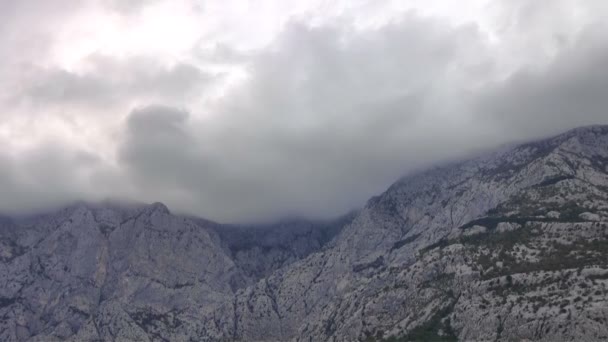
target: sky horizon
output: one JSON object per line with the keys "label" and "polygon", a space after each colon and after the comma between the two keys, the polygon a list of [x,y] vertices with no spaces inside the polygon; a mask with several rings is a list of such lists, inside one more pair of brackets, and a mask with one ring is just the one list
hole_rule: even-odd
{"label": "sky horizon", "polygon": [[538,2],[526,0],[413,1],[171,0],[85,0],[75,5],[72,1],[0,0],[0,141],[5,146],[0,155],[0,212],[18,213],[55,207],[79,200],[96,202],[108,198],[165,203],[171,210],[221,222],[271,221],[285,217],[332,218],[359,207],[408,172],[470,155],[509,143],[554,135],[575,127],[608,123],[608,70],[603,66],[608,54],[608,3],[599,0]]}

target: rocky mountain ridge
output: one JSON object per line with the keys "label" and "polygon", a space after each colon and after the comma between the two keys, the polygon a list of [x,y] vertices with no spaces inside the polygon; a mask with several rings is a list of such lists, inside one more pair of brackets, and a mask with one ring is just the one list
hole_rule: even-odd
{"label": "rocky mountain ridge", "polygon": [[576,129],[555,137],[521,145],[470,160],[439,167],[402,178],[349,218],[322,224],[305,223],[264,227],[259,235],[241,227],[225,227],[206,221],[174,216],[161,204],[128,208],[79,205],[52,214],[20,220],[0,220],[0,339],[10,341],[94,340],[123,341],[423,341],[500,341],[521,340],[552,341],[595,341],[608,338],[608,126],[595,126]]}

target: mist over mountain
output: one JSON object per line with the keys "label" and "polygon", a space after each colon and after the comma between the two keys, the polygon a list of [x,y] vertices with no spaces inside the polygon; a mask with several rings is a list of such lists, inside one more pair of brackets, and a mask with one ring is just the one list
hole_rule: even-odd
{"label": "mist over mountain", "polygon": [[387,191],[369,200],[363,209],[333,221],[288,220],[272,225],[227,225],[172,214],[165,205],[88,204],[82,203],[51,213],[14,218],[4,217],[0,222],[0,339],[7,341],[192,341],[438,341],[473,340],[596,341],[608,338],[605,319],[608,308],[608,126],[592,126],[572,130],[552,138],[527,143],[476,158],[430,169],[398,180]]}

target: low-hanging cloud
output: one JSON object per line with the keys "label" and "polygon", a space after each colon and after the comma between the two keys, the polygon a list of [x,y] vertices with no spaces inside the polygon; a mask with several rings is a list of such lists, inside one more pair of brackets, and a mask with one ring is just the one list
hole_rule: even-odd
{"label": "low-hanging cloud", "polygon": [[477,103],[476,114],[480,122],[500,128],[504,131],[504,139],[528,139],[540,135],[555,134],[566,129],[584,125],[608,123],[608,70],[603,66],[608,57],[608,41],[602,36],[603,26],[592,26],[582,33],[574,43],[564,49],[547,65],[541,70],[521,70],[515,73],[504,81],[493,84],[482,90],[476,99]]}
{"label": "low-hanging cloud", "polygon": [[123,149],[123,160],[132,172],[134,182],[144,181],[143,188],[168,186],[185,196],[177,206],[192,212],[208,211],[210,215],[238,219],[241,214],[254,220],[285,215],[330,216],[339,214],[360,205],[362,200],[380,190],[408,169],[447,155],[448,151],[438,149],[447,143],[443,137],[427,143],[424,156],[415,156],[416,163],[407,162],[421,147],[412,145],[422,126],[428,134],[446,135],[442,127],[434,128],[430,126],[437,109],[433,102],[440,97],[432,90],[442,87],[441,83],[453,61],[466,52],[468,35],[476,33],[468,28],[456,33],[448,32],[440,24],[412,18],[396,25],[390,25],[381,30],[350,37],[340,28],[311,28],[298,23],[288,27],[269,53],[265,51],[256,56],[249,67],[249,79],[215,104],[215,119],[198,124],[187,122],[189,116],[180,110],[156,106],[135,110],[128,121],[128,138]]}

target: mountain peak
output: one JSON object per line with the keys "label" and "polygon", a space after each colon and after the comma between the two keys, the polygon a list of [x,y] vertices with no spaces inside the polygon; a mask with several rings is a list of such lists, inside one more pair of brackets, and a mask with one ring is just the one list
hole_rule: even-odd
{"label": "mountain peak", "polygon": [[546,138],[535,140],[530,141],[522,144],[519,146],[527,146],[540,144],[547,145],[556,146],[574,137],[597,137],[608,136],[608,125],[591,125],[589,126],[585,126],[574,128],[559,134]]}
{"label": "mountain peak", "polygon": [[154,212],[160,212],[164,214],[171,214],[171,213],[167,206],[164,204],[160,202],[155,202],[150,205],[150,210]]}

